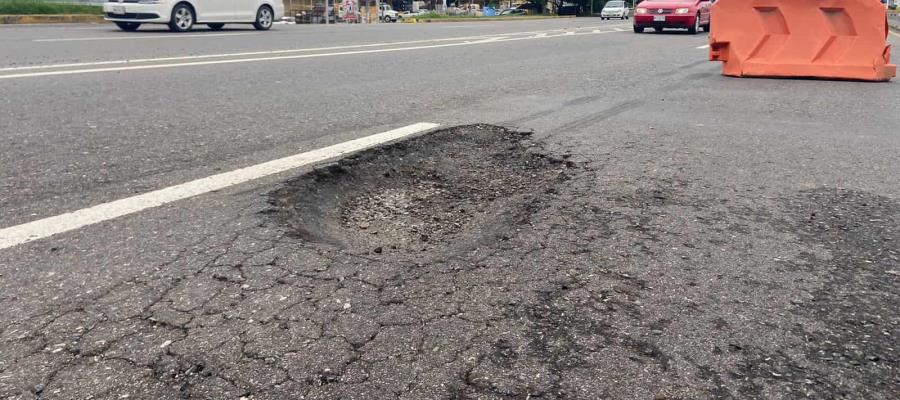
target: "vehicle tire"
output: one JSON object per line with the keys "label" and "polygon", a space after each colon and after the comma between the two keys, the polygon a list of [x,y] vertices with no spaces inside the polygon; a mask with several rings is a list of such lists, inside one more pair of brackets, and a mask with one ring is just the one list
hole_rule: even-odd
{"label": "vehicle tire", "polygon": [[634,26],[633,29],[635,33],[643,33],[645,28],[641,27]]}
{"label": "vehicle tire", "polygon": [[389,23],[391,22],[391,18],[388,16],[384,16],[382,19],[383,22],[385,23]]}
{"label": "vehicle tire", "polygon": [[223,23],[210,23],[206,25],[212,30],[222,30],[225,24]]}
{"label": "vehicle tire", "polygon": [[254,28],[258,30],[268,30],[271,28],[274,21],[274,13],[270,7],[266,5],[259,8],[256,14],[256,18],[253,24]]}
{"label": "vehicle tire", "polygon": [[129,32],[133,32],[137,30],[141,25],[141,23],[133,22],[115,22],[115,23],[121,30]]}
{"label": "vehicle tire", "polygon": [[187,3],[182,3],[176,5],[173,9],[169,25],[170,30],[177,32],[184,32],[192,29],[196,17],[192,8]]}
{"label": "vehicle tire", "polygon": [[700,15],[698,14],[695,19],[695,23],[692,27],[688,28],[688,33],[691,34],[697,34],[698,31],[700,26],[699,23],[700,19]]}

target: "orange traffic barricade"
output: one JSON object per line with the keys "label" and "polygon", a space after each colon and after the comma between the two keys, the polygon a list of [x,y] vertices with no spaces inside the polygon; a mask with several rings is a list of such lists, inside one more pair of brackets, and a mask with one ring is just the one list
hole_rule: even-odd
{"label": "orange traffic barricade", "polygon": [[896,66],[890,63],[891,46],[887,43],[888,27],[885,9],[879,0],[718,0],[711,9],[710,61],[723,61],[723,76],[799,77],[877,81],[887,81],[896,75]]}

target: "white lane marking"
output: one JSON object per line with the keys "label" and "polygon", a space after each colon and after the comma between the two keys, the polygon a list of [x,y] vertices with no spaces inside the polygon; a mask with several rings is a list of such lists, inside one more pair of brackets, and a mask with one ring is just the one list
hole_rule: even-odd
{"label": "white lane marking", "polygon": [[[247,58],[175,63],[167,64],[156,64],[113,67],[80,69],[0,75],[0,80],[9,79],[80,74],[89,73],[126,71],[134,70],[155,69],[211,65],[257,62],[296,59],[317,58],[324,57],[406,51],[463,46],[492,43],[499,43],[512,41],[542,39],[534,36],[524,36],[526,37],[505,38],[444,44],[379,49],[324,53]],[[571,35],[567,34],[548,36],[543,38],[555,38]],[[592,31],[577,34],[580,36],[594,34]],[[606,31],[600,33],[612,33],[615,31]]]}
{"label": "white lane marking", "polygon": [[[145,63],[153,62],[176,61],[215,58],[240,57],[246,56],[280,54],[360,48],[378,47],[451,41],[484,39],[494,36],[512,36],[534,34],[541,34],[545,37],[547,33],[563,31],[563,28],[550,30],[538,31],[514,32],[505,34],[483,35],[406,41],[351,45],[310,48],[277,50],[199,55],[136,59],[57,64],[0,68],[0,71],[7,71],[30,70],[110,65]],[[595,29],[592,33],[605,33]]]}
{"label": "white lane marking", "polygon": [[154,191],[27,223],[0,230],[0,249],[4,249],[116,218],[192,197],[227,188],[236,185],[362,150],[429,130],[440,126],[432,123],[417,123],[411,125],[279,159],[203,178]]}
{"label": "white lane marking", "polygon": [[616,28],[613,29],[619,32],[625,31],[625,29],[616,27]]}
{"label": "white lane marking", "polygon": [[253,35],[258,35],[258,32],[230,33],[220,33],[210,34],[197,32],[192,34],[177,34],[155,35],[147,35],[100,37],[72,38],[35,39],[32,42],[60,42],[83,41],[116,40],[154,39],[165,38],[179,39],[188,38],[203,38],[219,36],[230,36]]}
{"label": "white lane marking", "polygon": [[895,36],[900,37],[900,33],[895,32],[893,31],[889,31],[889,33]]}
{"label": "white lane marking", "polygon": [[710,47],[709,43],[704,45],[695,47],[697,49],[705,49]]}
{"label": "white lane marking", "polygon": [[492,38],[488,38],[476,41],[466,41],[466,43],[472,44],[485,43],[502,40],[509,39],[506,37],[490,37]]}

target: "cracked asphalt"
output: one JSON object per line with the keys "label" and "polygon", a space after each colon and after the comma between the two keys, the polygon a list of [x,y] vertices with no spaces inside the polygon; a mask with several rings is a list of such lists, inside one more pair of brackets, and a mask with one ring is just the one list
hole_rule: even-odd
{"label": "cracked asphalt", "polygon": [[[230,96],[255,86],[261,73],[287,80],[300,68],[345,68],[336,62],[296,62],[120,74],[45,81],[1,81],[0,87],[17,95],[0,104],[4,141],[1,203],[4,226],[254,163],[421,120],[434,120],[446,128],[330,163],[259,180],[0,251],[0,399],[782,399],[807,398],[888,399],[900,398],[900,180],[900,122],[895,116],[900,94],[897,84],[723,78],[696,48],[705,38],[685,35],[634,35],[628,32],[463,50],[427,50],[421,59],[366,54],[356,61],[378,66],[402,64],[425,77],[405,91],[372,96],[340,91],[273,88],[279,102],[312,103],[315,92],[329,105],[356,99],[366,105],[351,122],[307,108],[279,119],[266,135],[257,135],[250,111],[277,102],[258,93],[211,104],[182,104],[199,117],[189,124],[196,137],[132,111],[153,103],[161,116],[180,104],[163,101],[170,84],[140,86],[145,94],[116,91],[120,82],[159,77],[194,78],[198,90],[219,89]],[[108,110],[76,95],[99,83],[99,90],[128,100],[130,126],[105,126]],[[501,33],[529,27],[510,22],[459,28],[432,26],[366,28],[373,39],[391,40],[401,28],[427,36],[461,28]],[[468,68],[472,59],[517,72],[490,71],[471,82],[449,81],[434,65]],[[21,46],[20,38],[50,37],[58,27],[18,29],[0,45]],[[297,46],[310,27],[284,27],[273,43]],[[565,60],[557,74],[531,67],[534,60]],[[358,77],[351,81],[376,92],[395,83]],[[148,39],[145,51],[178,54],[185,42],[169,48]],[[582,28],[595,20],[546,21],[547,27]],[[432,119],[421,113],[437,103],[460,105]],[[357,40],[354,31],[333,27],[332,40]],[[63,111],[44,121],[35,113],[53,106]],[[254,47],[250,35],[233,46]],[[49,106],[49,91],[63,94]],[[193,151],[186,143],[207,142]]]}

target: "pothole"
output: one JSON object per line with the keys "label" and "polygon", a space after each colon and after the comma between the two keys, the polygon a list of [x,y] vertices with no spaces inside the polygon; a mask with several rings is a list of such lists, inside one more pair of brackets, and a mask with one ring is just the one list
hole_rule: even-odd
{"label": "pothole", "polygon": [[503,240],[518,225],[525,224],[544,198],[555,192],[554,186],[566,179],[566,170],[575,165],[564,158],[548,156],[539,142],[533,141],[528,134],[490,125],[472,125],[446,129],[406,141],[369,150],[290,180],[281,188],[271,193],[272,215],[285,225],[292,236],[308,241],[331,244],[352,250],[377,253],[388,252],[421,251],[447,244],[475,245],[484,240]]}

